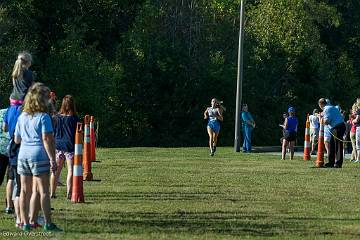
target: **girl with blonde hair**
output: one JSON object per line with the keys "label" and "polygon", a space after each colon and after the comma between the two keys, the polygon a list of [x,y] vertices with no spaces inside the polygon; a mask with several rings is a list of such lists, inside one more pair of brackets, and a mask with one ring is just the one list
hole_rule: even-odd
{"label": "girl with blonde hair", "polygon": [[[55,151],[55,142],[53,132],[52,120],[48,113],[48,104],[50,92],[49,88],[41,83],[35,83],[29,90],[25,98],[23,111],[19,117],[15,130],[14,139],[17,144],[21,143],[19,152],[17,169],[20,176],[21,185],[20,200],[20,208],[21,218],[23,222],[23,231],[29,231],[31,227],[29,220],[29,206],[32,210],[36,209],[36,192],[32,191],[32,184],[35,184],[40,195],[40,204],[45,217],[44,231],[61,231],[51,220],[51,213],[49,189],[49,171],[56,172]],[[31,216],[35,214],[32,211]]]}
{"label": "girl with blonde hair", "polygon": [[355,138],[356,152],[356,160],[353,162],[360,163],[360,98],[357,98],[357,100],[353,107],[353,109],[355,113],[355,119],[352,121],[353,123],[356,127],[355,134]]}
{"label": "girl with blonde hair", "polygon": [[350,132],[350,138],[352,147],[351,160],[352,161],[356,161],[357,159],[356,141],[356,131],[357,127],[355,123],[353,122],[356,117],[357,108],[357,104],[355,103],[354,103],[350,111],[351,111],[349,115],[349,119],[348,121],[351,127]]}
{"label": "girl with blonde hair", "polygon": [[[18,118],[21,113],[21,108],[24,101],[25,96],[29,88],[33,83],[34,79],[33,74],[29,69],[32,63],[32,57],[30,53],[26,52],[22,52],[18,54],[18,55],[13,68],[12,75],[13,90],[10,96],[10,105],[7,110],[4,118],[4,128],[9,134],[10,139],[9,156],[9,180],[7,186],[8,190],[14,189],[13,199],[16,217],[19,225],[21,221],[20,218],[18,203],[18,199],[20,194],[21,184],[20,177],[17,171],[17,156],[20,146],[14,142],[14,134],[15,128]],[[9,190],[8,195],[11,193]],[[10,199],[10,196],[6,197]]]}
{"label": "girl with blonde hair", "polygon": [[32,57],[30,53],[26,52],[23,52],[19,53],[16,61],[15,62],[12,73],[13,90],[10,96],[10,105],[21,105],[23,102],[26,94],[30,86],[33,84],[34,80],[33,73],[29,69],[32,63]]}

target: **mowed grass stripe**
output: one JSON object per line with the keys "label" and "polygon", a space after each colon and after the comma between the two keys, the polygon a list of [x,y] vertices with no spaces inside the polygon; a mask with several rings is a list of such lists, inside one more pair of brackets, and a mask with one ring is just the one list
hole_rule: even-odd
{"label": "mowed grass stripe", "polygon": [[[55,235],[61,239],[219,239],[360,239],[359,175],[360,165],[345,162],[343,169],[315,169],[312,161],[303,161],[300,157],[294,160],[281,161],[279,156],[264,154],[248,154],[234,153],[232,148],[219,147],[214,158],[210,157],[207,148],[138,148],[98,149],[97,158],[100,162],[93,163],[94,182],[84,182],[86,204],[74,204],[65,200],[65,187],[58,187],[58,198],[51,201],[54,208],[53,217],[56,223],[65,229],[65,233]],[[14,221],[9,215],[1,214],[0,222],[1,230],[15,232]],[[1,197],[4,197],[5,188],[1,187]],[[65,182],[66,168],[61,177]]]}

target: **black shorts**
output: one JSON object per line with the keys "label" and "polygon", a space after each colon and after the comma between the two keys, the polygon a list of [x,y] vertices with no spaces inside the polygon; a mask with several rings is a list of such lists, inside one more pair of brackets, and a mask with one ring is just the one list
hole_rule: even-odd
{"label": "black shorts", "polygon": [[0,185],[2,185],[6,171],[9,161],[9,159],[6,155],[0,154]]}
{"label": "black shorts", "polygon": [[17,166],[13,166],[9,165],[8,172],[8,179],[11,180],[15,181],[15,186],[14,184],[15,189],[13,195],[14,193],[16,197],[20,197],[21,183],[20,179],[20,175],[17,172]]}
{"label": "black shorts", "polygon": [[291,142],[296,140],[297,134],[296,132],[291,132],[285,131],[284,133],[284,137],[286,141]]}

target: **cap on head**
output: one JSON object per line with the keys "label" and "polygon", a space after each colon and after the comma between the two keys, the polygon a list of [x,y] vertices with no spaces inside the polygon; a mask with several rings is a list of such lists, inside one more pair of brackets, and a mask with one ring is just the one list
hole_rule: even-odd
{"label": "cap on head", "polygon": [[293,107],[289,107],[288,109],[288,113],[295,113],[295,108]]}

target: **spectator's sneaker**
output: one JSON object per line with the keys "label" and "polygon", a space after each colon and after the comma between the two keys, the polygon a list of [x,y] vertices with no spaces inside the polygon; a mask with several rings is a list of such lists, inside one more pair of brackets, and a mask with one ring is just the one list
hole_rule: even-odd
{"label": "spectator's sneaker", "polygon": [[14,213],[14,209],[12,208],[5,208],[5,213],[9,214],[13,214]]}
{"label": "spectator's sneaker", "polygon": [[328,163],[325,163],[324,166],[324,168],[332,168],[335,166]]}
{"label": "spectator's sneaker", "polygon": [[37,223],[41,226],[45,224],[45,220],[43,216],[38,216],[36,220]]}
{"label": "spectator's sneaker", "polygon": [[41,225],[36,222],[37,223],[31,224],[30,223],[31,229],[35,229],[40,227],[41,229],[42,225]]}
{"label": "spectator's sneaker", "polygon": [[57,227],[55,224],[51,223],[52,224],[45,224],[43,228],[45,232],[62,232],[63,230]]}
{"label": "spectator's sneaker", "polygon": [[65,186],[62,182],[58,181],[57,184],[57,186]]}
{"label": "spectator's sneaker", "polygon": [[29,224],[24,224],[22,228],[22,230],[27,232],[31,230],[31,225]]}
{"label": "spectator's sneaker", "polygon": [[360,163],[360,160],[355,160],[354,163]]}
{"label": "spectator's sneaker", "polygon": [[16,225],[16,228],[23,229],[23,223],[16,223],[15,227]]}

